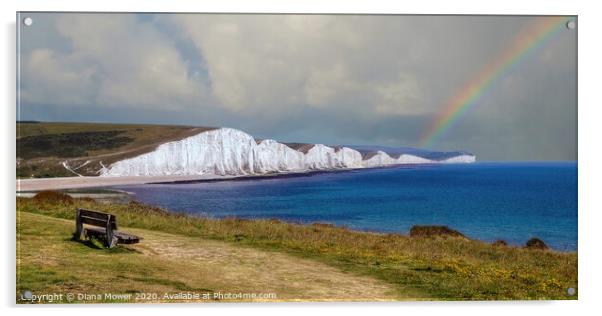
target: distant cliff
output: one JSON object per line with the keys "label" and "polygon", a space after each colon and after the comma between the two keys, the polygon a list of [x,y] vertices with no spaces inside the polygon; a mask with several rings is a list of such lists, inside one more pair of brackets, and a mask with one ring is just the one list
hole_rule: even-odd
{"label": "distant cliff", "polygon": [[402,154],[395,158],[383,151],[378,151],[364,155],[357,150],[346,147],[331,147],[320,144],[285,144],[269,139],[257,141],[251,136],[239,130],[228,128],[220,128],[201,132],[193,136],[159,145],[155,150],[138,156],[118,161],[104,167],[100,172],[101,176],[141,176],[213,174],[218,175],[250,175],[286,172],[300,172],[312,170],[327,170],[332,169],[377,167],[404,164],[455,163],[470,163],[475,161],[475,156],[463,153],[440,160],[433,160],[409,154]]}

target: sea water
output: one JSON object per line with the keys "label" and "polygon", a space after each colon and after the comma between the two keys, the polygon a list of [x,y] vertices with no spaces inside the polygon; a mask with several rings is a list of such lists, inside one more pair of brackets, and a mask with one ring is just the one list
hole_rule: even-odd
{"label": "sea water", "polygon": [[183,212],[218,218],[227,217],[279,219],[292,222],[311,223],[315,222],[330,223],[358,230],[407,234],[412,225],[446,225],[463,233],[468,237],[488,242],[501,239],[515,245],[522,245],[531,237],[540,238],[555,250],[566,251],[577,250],[577,162],[531,162],[527,163],[487,163],[407,166],[312,174],[300,177],[276,177],[261,179],[175,184],[152,184],[119,187],[132,193],[135,200],[161,206],[177,212]]}

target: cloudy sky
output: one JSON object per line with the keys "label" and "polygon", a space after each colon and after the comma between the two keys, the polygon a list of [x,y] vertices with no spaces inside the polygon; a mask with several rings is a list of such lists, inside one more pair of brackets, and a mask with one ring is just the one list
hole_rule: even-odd
{"label": "cloudy sky", "polygon": [[[241,129],[259,138],[330,144],[404,146],[416,146],[420,137],[451,98],[512,45],[520,34],[539,21],[542,17],[393,16],[245,15],[158,14],[61,14],[35,13],[32,26],[20,26],[20,120],[161,123],[206,126],[226,126]],[[534,49],[498,79],[431,148],[439,150],[465,150],[475,153],[480,160],[576,160],[576,31],[565,28]]]}

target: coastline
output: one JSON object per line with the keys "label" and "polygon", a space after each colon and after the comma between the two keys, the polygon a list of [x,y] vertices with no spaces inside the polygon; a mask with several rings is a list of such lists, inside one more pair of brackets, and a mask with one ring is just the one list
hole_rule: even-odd
{"label": "coastline", "polygon": [[[422,177],[423,172],[436,176],[447,170],[452,174],[469,176],[476,172],[481,180],[484,170],[486,175],[491,173],[491,166],[500,167],[505,178],[514,173],[504,169],[517,166],[519,171],[526,168],[521,164],[477,163],[485,167],[472,166],[436,165],[401,165],[356,169],[315,170],[311,171],[264,174],[265,175],[187,177],[181,176],[126,179],[148,184],[125,186],[107,186],[103,187],[59,190],[76,198],[92,198],[121,203],[135,200],[178,212],[197,214],[213,218],[234,217],[244,219],[267,218],[302,224],[324,222],[344,226],[348,225],[356,230],[381,233],[407,233],[412,224],[447,224],[464,232],[471,238],[487,242],[503,239],[510,244],[519,245],[532,236],[540,237],[554,249],[560,251],[570,251],[577,249],[576,240],[570,231],[561,237],[556,233],[548,235],[545,224],[537,234],[520,234],[516,231],[520,225],[513,227],[515,233],[509,233],[502,228],[495,230],[485,230],[474,225],[465,226],[446,214],[456,214],[456,210],[469,209],[479,209],[483,227],[490,227],[500,215],[500,210],[509,205],[518,206],[504,202],[496,207],[481,209],[474,205],[467,207],[462,204],[437,210],[430,210],[427,203],[411,204],[417,201],[413,191],[401,194],[402,204],[383,209],[355,202],[323,214],[312,210],[321,209],[322,197],[308,196],[307,201],[291,199],[283,204],[271,204],[266,207],[262,199],[257,200],[255,187],[261,187],[261,194],[294,192],[296,186],[312,186],[318,196],[324,192],[328,192],[328,184],[317,187],[318,183],[352,183],[354,179],[365,177],[371,178],[392,175],[400,175],[389,183],[400,183],[402,192],[404,186],[409,187]],[[389,214],[390,218],[376,225],[363,222],[358,214],[366,214],[372,218],[379,218],[377,214]],[[423,206],[425,212],[439,212],[440,216],[437,221],[419,216],[413,216],[411,212]],[[17,197],[34,197],[36,191],[22,191],[17,193]],[[242,191],[237,191],[236,202],[230,200],[230,190],[242,187]],[[434,198],[433,203],[453,203],[453,199],[436,200],[435,194],[428,199]],[[98,177],[91,180],[113,179],[118,177]],[[330,195],[326,198],[337,200],[338,196]],[[523,221],[529,221],[526,216],[520,215]],[[246,198],[245,192],[255,192]],[[60,179],[76,181],[80,178]],[[512,212],[503,216],[513,217]],[[348,192],[353,192],[353,185],[350,190],[342,190]],[[531,232],[528,227],[521,231]],[[212,201],[198,203],[193,201]],[[344,195],[347,201],[350,195]],[[534,219],[541,215],[534,214]],[[499,176],[500,172],[492,173]],[[493,195],[493,200],[499,199]],[[94,181],[95,186],[100,184]]]}
{"label": "coastline", "polygon": [[[344,172],[370,169],[409,168],[431,166],[438,166],[443,164],[437,163],[432,163],[428,164],[403,164],[373,167],[359,168],[344,168],[300,171],[294,172],[285,172],[271,173],[256,175],[216,175],[212,174],[196,175],[176,175],[154,176],[119,176],[111,177],[89,176],[58,177],[48,178],[38,178],[16,179],[16,192],[31,192],[49,190],[58,190],[92,188],[127,185],[154,184],[186,184],[204,182],[237,181],[302,177],[311,176],[321,174]],[[545,163],[577,163],[572,161],[558,161],[550,162],[546,161]],[[484,162],[488,164],[495,164],[500,162]]]}
{"label": "coastline", "polygon": [[137,176],[115,177],[84,176],[80,177],[65,177],[49,178],[27,179],[16,179],[16,191],[19,192],[72,189],[89,188],[112,186],[139,184],[159,183],[163,182],[203,180],[220,179],[224,180],[233,178],[238,176],[201,175],[193,175],[189,176],[177,175],[172,176]]}
{"label": "coastline", "polygon": [[304,177],[322,174],[345,172],[369,169],[402,168],[426,166],[439,165],[437,164],[401,164],[396,165],[362,168],[342,168],[332,169],[310,170],[291,172],[285,172],[245,175],[216,175],[212,174],[196,175],[176,175],[154,176],[120,176],[110,177],[90,176],[68,177],[22,179],[16,179],[16,193],[23,192],[91,188],[127,185],[150,184],[184,184],[204,182],[237,181],[255,180],[285,178]]}

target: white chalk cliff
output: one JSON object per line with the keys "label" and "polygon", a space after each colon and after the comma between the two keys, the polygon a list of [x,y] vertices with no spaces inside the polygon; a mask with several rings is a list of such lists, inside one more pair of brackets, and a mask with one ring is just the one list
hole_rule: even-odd
{"label": "white chalk cliff", "polygon": [[473,155],[460,155],[440,161],[435,161],[412,155],[404,154],[394,159],[382,150],[364,159],[359,151],[347,147],[335,148],[319,144],[314,145],[305,152],[293,149],[287,145],[269,139],[258,142],[251,136],[239,130],[228,128],[221,128],[203,132],[194,136],[160,145],[154,151],[116,162],[101,170],[101,176],[150,176],[173,175],[200,175],[204,174],[223,175],[258,175],[270,173],[293,172],[300,172],[314,170],[322,170],[375,167],[404,164],[447,163],[467,163],[476,161]]}

